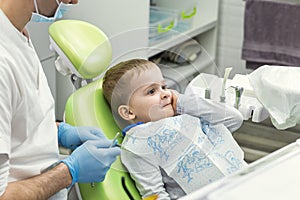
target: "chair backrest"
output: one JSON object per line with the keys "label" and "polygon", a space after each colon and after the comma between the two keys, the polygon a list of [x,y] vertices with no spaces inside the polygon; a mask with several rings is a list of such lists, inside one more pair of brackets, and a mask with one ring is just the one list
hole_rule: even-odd
{"label": "chair backrest", "polygon": [[[102,80],[97,80],[81,88],[73,93],[69,98],[66,104],[65,113],[65,119],[67,123],[78,126],[93,126],[100,127],[108,138],[112,139],[118,131],[121,131],[115,122],[112,114],[102,92]],[[100,183],[96,183],[93,187],[89,184],[79,184],[82,199],[87,200],[97,200],[114,199],[118,200],[135,199],[141,199],[138,191],[135,186],[134,182],[121,164],[120,158],[119,157],[108,172],[104,181]],[[122,136],[117,141],[122,142]],[[127,192],[128,190],[131,196],[130,198]]]}

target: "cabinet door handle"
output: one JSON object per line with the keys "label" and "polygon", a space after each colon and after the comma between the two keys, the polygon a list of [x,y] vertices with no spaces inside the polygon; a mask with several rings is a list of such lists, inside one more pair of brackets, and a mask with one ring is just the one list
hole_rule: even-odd
{"label": "cabinet door handle", "polygon": [[158,33],[163,33],[167,32],[173,28],[175,23],[174,24],[174,20],[173,19],[167,27],[162,27],[162,26],[160,23],[157,28]]}
{"label": "cabinet door handle", "polygon": [[185,10],[184,12],[183,10],[181,14],[182,19],[188,19],[192,17],[196,14],[197,10],[196,5],[193,10],[190,14],[186,14]]}

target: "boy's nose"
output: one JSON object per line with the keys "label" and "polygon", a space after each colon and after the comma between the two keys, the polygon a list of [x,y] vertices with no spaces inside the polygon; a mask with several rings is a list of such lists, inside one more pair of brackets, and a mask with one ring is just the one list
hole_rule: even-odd
{"label": "boy's nose", "polygon": [[162,90],[161,95],[162,99],[165,99],[170,97],[171,96],[171,92],[167,90]]}

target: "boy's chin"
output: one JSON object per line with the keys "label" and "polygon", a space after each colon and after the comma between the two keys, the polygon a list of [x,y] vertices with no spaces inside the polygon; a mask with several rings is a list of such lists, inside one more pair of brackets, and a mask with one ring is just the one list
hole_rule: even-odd
{"label": "boy's chin", "polygon": [[173,117],[174,115],[174,111],[172,110],[167,110],[169,111],[165,111],[160,117],[157,118],[160,118],[156,120],[159,120],[164,119],[169,117]]}

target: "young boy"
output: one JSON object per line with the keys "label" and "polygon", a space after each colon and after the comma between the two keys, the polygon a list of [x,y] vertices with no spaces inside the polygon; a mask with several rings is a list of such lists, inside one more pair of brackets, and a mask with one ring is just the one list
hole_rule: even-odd
{"label": "young boy", "polygon": [[201,187],[213,181],[230,174],[240,169],[245,165],[243,152],[233,138],[230,132],[237,130],[242,125],[242,116],[237,110],[225,104],[208,100],[194,94],[179,94],[175,91],[167,89],[164,79],[159,68],[152,62],[141,59],[133,59],[118,64],[106,72],[103,83],[103,93],[111,108],[116,121],[123,130],[124,139],[122,144],[121,159],[133,178],[142,197],[158,195],[158,199],[176,199]]}

